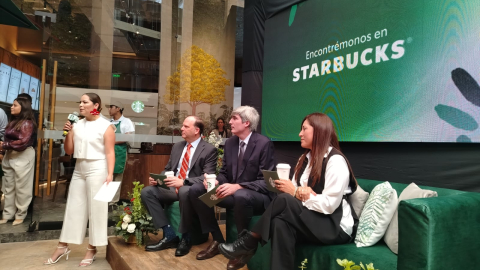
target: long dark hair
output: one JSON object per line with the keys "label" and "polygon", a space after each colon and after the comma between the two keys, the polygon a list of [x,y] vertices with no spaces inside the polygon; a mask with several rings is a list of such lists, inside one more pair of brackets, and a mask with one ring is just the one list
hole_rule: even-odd
{"label": "long dark hair", "polygon": [[21,107],[21,112],[17,115],[11,115],[10,120],[9,126],[13,125],[14,130],[19,130],[25,121],[32,121],[33,126],[34,124],[34,130],[36,127],[36,123],[35,119],[31,105],[31,101],[29,100],[25,97],[18,97],[14,100],[17,101]]}
{"label": "long dark hair", "polygon": [[222,118],[224,117],[219,117],[218,119],[217,117],[216,124],[216,129],[219,130],[218,125],[218,121],[221,120],[223,120],[221,121],[225,124],[224,125],[223,129],[226,130],[226,124],[224,119]]}
{"label": "long dark hair", "polygon": [[344,157],[351,172],[352,171],[349,163],[341,151],[338,140],[332,120],[326,115],[322,113],[313,113],[308,115],[303,119],[301,127],[302,128],[304,122],[308,121],[309,125],[313,127],[313,133],[312,148],[311,150],[307,149],[305,153],[300,158],[296,166],[295,171],[296,178],[299,179],[302,166],[309,151],[311,151],[311,160],[310,164],[311,166],[310,179],[312,179],[312,186],[314,186],[320,181],[321,177],[324,156],[327,152],[330,146],[338,150]]}

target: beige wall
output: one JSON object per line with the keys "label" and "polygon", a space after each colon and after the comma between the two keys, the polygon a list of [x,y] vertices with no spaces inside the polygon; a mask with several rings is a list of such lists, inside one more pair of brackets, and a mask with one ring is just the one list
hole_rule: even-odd
{"label": "beige wall", "polygon": [[112,71],[113,34],[114,26],[113,20],[114,0],[104,0],[100,1],[92,1],[92,21],[94,32],[92,32],[92,46],[91,50],[92,55],[90,65],[90,84],[92,87],[96,87],[104,89],[111,89]]}

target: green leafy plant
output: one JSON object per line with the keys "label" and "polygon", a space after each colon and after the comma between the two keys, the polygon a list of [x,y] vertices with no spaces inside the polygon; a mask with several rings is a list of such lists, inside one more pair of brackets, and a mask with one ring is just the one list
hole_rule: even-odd
{"label": "green leafy plant", "polygon": [[356,265],[355,262],[344,259],[343,260],[337,259],[337,263],[341,266],[344,267],[344,270],[379,270],[374,268],[373,263],[368,264],[364,266],[361,261],[360,264],[361,265]]}
{"label": "green leafy plant", "polygon": [[133,182],[134,186],[132,193],[128,193],[131,203],[123,202],[123,210],[119,216],[119,220],[116,226],[115,234],[123,237],[126,242],[128,241],[130,237],[135,237],[138,246],[144,245],[144,244],[149,238],[149,233],[157,235],[157,231],[153,225],[152,218],[149,214],[146,208],[142,203],[141,198],[141,190],[143,189],[144,185],[137,182]]}

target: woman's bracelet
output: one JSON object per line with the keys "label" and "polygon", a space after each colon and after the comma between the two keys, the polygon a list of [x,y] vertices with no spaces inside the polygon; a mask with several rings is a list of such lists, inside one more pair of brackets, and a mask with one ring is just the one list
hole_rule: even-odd
{"label": "woman's bracelet", "polygon": [[295,197],[298,189],[298,185],[295,189],[293,196],[294,197]]}

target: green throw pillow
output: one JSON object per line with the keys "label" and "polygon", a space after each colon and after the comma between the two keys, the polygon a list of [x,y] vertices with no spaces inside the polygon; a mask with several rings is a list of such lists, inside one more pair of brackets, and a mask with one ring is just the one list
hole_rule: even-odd
{"label": "green throw pillow", "polygon": [[383,236],[397,208],[398,200],[396,190],[392,188],[388,181],[378,185],[373,189],[361,214],[355,242],[358,247],[367,247],[376,244]]}

